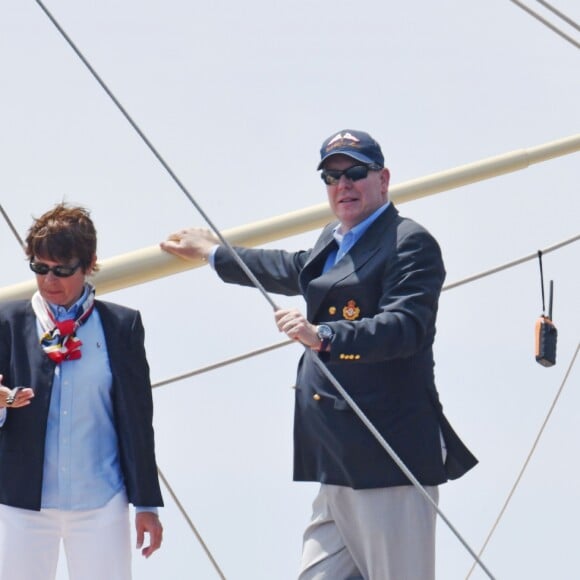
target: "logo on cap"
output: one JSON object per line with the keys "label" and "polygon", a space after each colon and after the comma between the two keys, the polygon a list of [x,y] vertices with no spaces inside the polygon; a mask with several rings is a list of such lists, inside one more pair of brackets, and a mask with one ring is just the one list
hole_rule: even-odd
{"label": "logo on cap", "polygon": [[349,132],[344,133],[339,133],[332,138],[327,144],[326,151],[328,151],[336,147],[344,146],[345,145],[344,141],[349,141],[348,145],[352,147],[356,147],[361,141]]}

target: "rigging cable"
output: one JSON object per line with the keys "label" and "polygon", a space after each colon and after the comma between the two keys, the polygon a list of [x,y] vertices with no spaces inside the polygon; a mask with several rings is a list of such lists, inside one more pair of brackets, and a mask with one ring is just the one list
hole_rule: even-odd
{"label": "rigging cable", "polygon": [[[531,448],[519,473],[499,513],[486,538],[478,554],[481,557],[498,525],[506,510],[524,474],[533,455],[555,407],[572,370],[576,360],[580,347],[580,343],[578,343],[562,382],[558,390]],[[474,570],[475,566],[473,564],[465,579],[468,580]]]}
{"label": "rigging cable", "polygon": [[580,43],[562,31],[539,14],[531,9],[527,6],[518,0],[509,0],[518,6],[525,11],[538,20],[557,34],[578,48],[580,48]]}
{"label": "rigging cable", "polygon": [[12,232],[15,237],[23,250],[25,247],[24,241],[21,238],[17,230],[10,219],[8,215],[5,211],[2,205],[0,203],[0,211]]}
{"label": "rigging cable", "polygon": [[158,471],[160,477],[175,503],[186,520],[191,530],[192,530],[221,579],[226,580],[225,576],[200,535],[192,521],[188,516],[186,511],[167,480],[159,468]]}
{"label": "rigging cable", "polygon": [[553,6],[547,2],[543,0],[536,0],[541,4],[563,20],[568,24],[573,27],[580,32],[580,26],[572,19],[564,14]]}
{"label": "rigging cable", "polygon": [[270,304],[274,310],[279,309],[252,272],[248,269],[229,243],[223,236],[220,230],[215,226],[211,220],[168,164],[109,88],[103,80],[77,47],[58,22],[40,0],[35,0],[43,11],[96,80],[101,87],[106,93],[153,154],[168,173],[173,180],[207,223],[223,245],[228,248],[235,260],[255,286]]}
{"label": "rigging cable", "polygon": [[[91,72],[102,87],[112,99],[126,118],[141,137],[171,176],[176,183],[212,229],[224,246],[226,246],[248,277],[276,311],[277,307],[260,283],[239,257],[202,209],[196,202],[171,169],[134,122],[76,47],[40,1],[36,0],[37,2]],[[360,410],[322,363],[319,363],[321,369],[330,381],[341,394],[359,417],[406,475],[433,505],[433,506],[472,555],[477,563],[492,577],[477,557],[457,533],[421,486],[419,482],[414,479],[403,464],[398,459],[391,448]],[[580,48],[579,44],[564,35],[564,37]],[[546,23],[545,24],[560,34],[556,28]],[[517,2],[512,1],[527,10]]]}
{"label": "rigging cable", "polygon": [[[120,111],[189,200],[229,252],[241,269],[269,303],[275,311],[279,309],[261,284],[195,200],[184,185],[115,96],[57,21],[40,0],[35,0],[43,11]],[[490,579],[494,578],[483,563],[479,560],[475,552],[456,529],[417,479],[342,386],[336,379],[318,356],[313,356],[312,359],[321,372],[340,394],[345,401],[412,484],[439,515],[449,528]]]}
{"label": "rigging cable", "polygon": [[225,359],[216,363],[187,372],[183,374],[153,383],[152,388],[157,388],[176,382],[220,368],[251,358],[264,354],[271,351],[291,344],[295,344],[295,340],[289,340],[283,341],[246,353],[227,359]]}
{"label": "rigging cable", "polygon": [[[537,259],[537,252],[527,255],[512,261],[496,267],[471,276],[444,286],[443,291],[451,289],[480,279],[511,268],[533,259]],[[541,252],[544,254],[552,252],[565,246],[580,240],[580,234],[576,234],[576,235],[546,248]]]}
{"label": "rigging cable", "polygon": [[[40,0],[36,0],[37,3],[101,86],[172,178],[230,253],[239,266],[253,284],[262,294],[275,311],[278,308],[261,284],[237,254],[183,184],[123,107],[55,19]],[[391,458],[417,489],[433,507],[476,561],[491,579],[492,576],[477,556],[458,533],[422,486],[400,459],[393,450],[319,358],[313,357],[314,361],[325,376],[340,394],[363,423],[387,452]],[[571,39],[568,39],[579,47],[580,45]]]}

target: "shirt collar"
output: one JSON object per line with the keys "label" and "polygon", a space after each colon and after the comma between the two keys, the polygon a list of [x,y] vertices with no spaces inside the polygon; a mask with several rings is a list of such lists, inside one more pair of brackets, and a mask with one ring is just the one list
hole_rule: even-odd
{"label": "shirt collar", "polygon": [[345,236],[349,236],[358,239],[383,212],[387,209],[390,204],[390,199],[388,202],[380,207],[364,220],[352,228],[345,234],[340,234],[340,228],[342,224],[338,223],[333,230],[333,236],[337,243],[340,245]]}
{"label": "shirt collar", "polygon": [[47,303],[55,319],[59,321],[70,319],[76,319],[81,312],[82,306],[86,300],[90,289],[89,285],[85,284],[83,292],[77,301],[68,308],[64,306]]}

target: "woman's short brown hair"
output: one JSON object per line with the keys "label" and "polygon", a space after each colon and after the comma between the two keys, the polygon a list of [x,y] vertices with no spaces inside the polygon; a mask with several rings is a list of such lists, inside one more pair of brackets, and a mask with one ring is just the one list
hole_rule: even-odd
{"label": "woman's short brown hair", "polygon": [[[28,232],[25,249],[27,257],[31,260],[35,257],[49,259],[56,262],[69,262],[75,259],[79,259],[83,272],[87,272],[91,265],[96,254],[97,236],[95,227],[90,217],[89,211],[84,208],[71,206],[61,203],[38,218],[33,223]],[[97,270],[96,265],[93,270]]]}

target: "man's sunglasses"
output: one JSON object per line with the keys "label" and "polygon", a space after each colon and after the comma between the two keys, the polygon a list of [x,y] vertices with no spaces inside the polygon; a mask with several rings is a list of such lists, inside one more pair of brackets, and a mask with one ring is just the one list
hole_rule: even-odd
{"label": "man's sunglasses", "polygon": [[81,266],[80,262],[73,266],[58,265],[52,267],[42,262],[30,261],[29,266],[32,271],[37,274],[42,275],[46,275],[51,272],[58,277],[64,278],[72,276],[78,269]]}
{"label": "man's sunglasses", "polygon": [[358,181],[367,177],[369,171],[378,171],[383,168],[377,164],[370,164],[368,165],[356,165],[342,171],[326,169],[322,170],[321,174],[321,178],[326,185],[336,185],[343,175],[348,179],[352,181]]}

